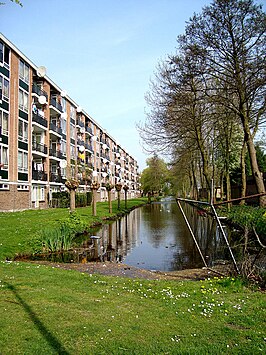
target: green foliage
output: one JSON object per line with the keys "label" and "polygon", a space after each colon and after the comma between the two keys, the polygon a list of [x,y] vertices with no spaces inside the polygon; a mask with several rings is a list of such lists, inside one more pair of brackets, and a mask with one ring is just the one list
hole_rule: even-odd
{"label": "green foliage", "polygon": [[143,170],[140,180],[141,182],[141,186],[144,193],[145,194],[149,192],[156,192],[158,193],[163,191],[167,191],[167,183],[169,179],[169,172],[166,164],[163,159],[161,159],[157,156],[155,155],[151,158],[147,159],[146,164],[147,162],[148,167],[147,168]]}
{"label": "green foliage", "polygon": [[250,206],[233,206],[231,210],[227,214],[229,219],[234,223],[238,225],[243,228],[247,228],[251,231],[253,227],[254,227],[258,234],[262,236],[266,236],[266,214],[265,216],[266,209],[264,208],[258,208],[260,207],[255,208]]}

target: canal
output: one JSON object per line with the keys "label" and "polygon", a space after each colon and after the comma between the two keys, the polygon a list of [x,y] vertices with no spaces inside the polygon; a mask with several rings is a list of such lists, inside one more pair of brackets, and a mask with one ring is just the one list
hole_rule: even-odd
{"label": "canal", "polygon": [[[134,266],[149,270],[171,271],[192,268],[203,267],[204,265],[202,260],[175,200],[171,199],[166,199],[160,202],[156,202],[136,209],[132,211],[127,215],[111,223],[106,223],[99,229],[95,229],[92,236],[83,244],[83,249],[79,252],[72,256],[73,262],[106,261],[122,262],[130,266]],[[212,217],[200,214],[196,209],[186,204],[185,210],[197,239],[199,245],[209,266],[229,258],[222,235],[216,225],[216,223]]]}

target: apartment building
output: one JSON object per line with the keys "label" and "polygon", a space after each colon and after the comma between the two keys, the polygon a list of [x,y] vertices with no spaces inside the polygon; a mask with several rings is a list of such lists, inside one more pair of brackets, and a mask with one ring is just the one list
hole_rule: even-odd
{"label": "apartment building", "polygon": [[[129,187],[128,194],[129,198],[137,196],[139,192],[139,175],[137,161],[105,130],[55,83],[47,76],[45,67],[34,64],[4,36],[0,33],[0,211],[10,211],[37,208],[49,208],[51,200],[52,193],[65,190],[65,181],[71,177],[79,180],[78,192],[84,192],[89,190],[91,180],[97,181],[100,185],[98,192],[98,200],[107,200],[106,183],[115,184],[119,182]],[[113,198],[116,198],[114,189]]]}

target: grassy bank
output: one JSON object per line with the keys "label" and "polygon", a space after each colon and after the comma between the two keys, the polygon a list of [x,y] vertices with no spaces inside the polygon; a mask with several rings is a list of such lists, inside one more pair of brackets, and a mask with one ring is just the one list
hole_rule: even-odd
{"label": "grassy bank", "polygon": [[260,354],[266,352],[265,331],[265,294],[247,289],[237,280],[227,278],[193,282],[159,281],[139,280],[92,275],[71,270],[63,270],[42,265],[11,262],[12,263],[1,262],[0,293],[0,325],[1,329],[0,348],[2,354],[165,354]]}
{"label": "grassy bank", "polygon": [[[53,209],[0,214],[0,354],[140,354],[261,354],[266,352],[265,293],[255,291],[244,286],[239,279],[227,278],[198,281],[140,280],[83,273],[72,270],[64,270],[47,265],[32,263],[5,261],[6,256],[11,258],[17,253],[31,252],[34,248],[35,237],[45,225],[55,227],[70,216],[67,209]],[[76,210],[80,221],[88,226],[115,215],[118,212],[114,201],[112,216],[108,212],[108,203],[97,203],[98,217],[92,217],[91,208],[80,208]],[[128,208],[147,202],[140,199],[128,201]]]}
{"label": "grassy bank", "polygon": [[[12,258],[17,254],[31,253],[35,250],[36,244],[36,240],[40,235],[41,231],[45,228],[55,228],[59,226],[61,222],[67,220],[69,217],[69,210],[57,208],[56,209],[38,210],[30,210],[18,212],[6,213],[0,213],[0,260],[3,260],[7,258]],[[77,208],[76,213],[81,223],[85,228],[95,223],[100,223],[103,219],[108,218],[115,217],[116,214],[125,212],[124,205],[124,201],[121,201],[121,210],[117,211],[117,201],[112,201],[113,213],[109,214],[108,202],[103,202],[97,203],[97,217],[92,217],[92,206],[87,207]],[[146,203],[148,199],[142,198],[137,199],[132,199],[128,200],[127,207],[129,209]]]}

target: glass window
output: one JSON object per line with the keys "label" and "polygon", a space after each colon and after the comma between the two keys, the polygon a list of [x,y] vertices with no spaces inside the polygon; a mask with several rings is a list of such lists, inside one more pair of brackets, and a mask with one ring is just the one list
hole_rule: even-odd
{"label": "glass window", "polygon": [[24,61],[20,60],[19,67],[19,75],[20,79],[21,79],[26,82],[28,83],[29,81],[29,67]]}
{"label": "glass window", "polygon": [[20,171],[27,172],[28,170],[28,154],[27,152],[19,151],[18,152],[18,170]]}
{"label": "glass window", "polygon": [[3,78],[0,74],[0,102],[2,100],[3,88]]}
{"label": "glass window", "polygon": [[66,134],[66,130],[67,124],[66,123],[66,119],[62,118],[61,119],[61,125],[62,133],[65,134]]}
{"label": "glass window", "polygon": [[1,159],[0,161],[3,165],[3,169],[8,169],[8,148],[3,146],[1,148],[1,154],[0,159]]}
{"label": "glass window", "polygon": [[28,141],[28,123],[26,121],[19,119],[18,126],[18,136],[19,140],[26,142]]}
{"label": "glass window", "polygon": [[9,68],[10,56],[10,49],[6,46],[4,46],[4,65],[8,68]]}
{"label": "glass window", "polygon": [[66,112],[66,100],[63,96],[61,99],[61,103],[63,111],[64,112]]}
{"label": "glass window", "polygon": [[75,126],[72,124],[70,124],[70,137],[73,139],[75,139]]}
{"label": "glass window", "polygon": [[9,82],[8,80],[4,78],[3,83],[3,99],[8,102],[9,100]]}
{"label": "glass window", "polygon": [[19,90],[19,108],[24,111],[27,112],[28,112],[28,94],[22,90],[20,88]]}
{"label": "glass window", "polygon": [[8,113],[1,110],[0,111],[0,121],[1,133],[5,135],[8,135]]}
{"label": "glass window", "polygon": [[4,45],[1,41],[0,44],[0,64],[4,63],[3,62],[4,54]]}

